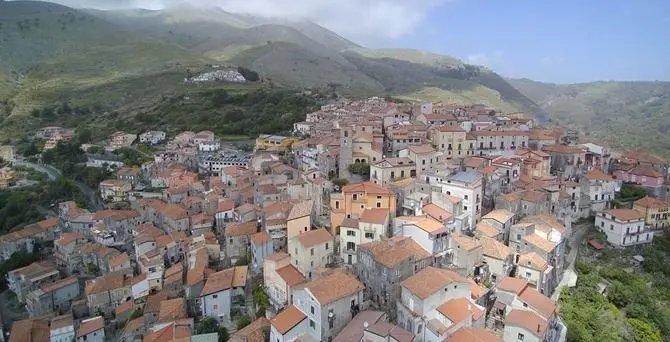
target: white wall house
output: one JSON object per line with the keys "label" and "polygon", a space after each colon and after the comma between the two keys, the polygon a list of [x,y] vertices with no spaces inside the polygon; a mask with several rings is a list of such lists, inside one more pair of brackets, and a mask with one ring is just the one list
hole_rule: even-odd
{"label": "white wall house", "polygon": [[104,342],[105,338],[104,324],[104,320],[102,316],[98,316],[93,318],[87,319],[82,321],[79,328],[77,332],[77,342]]}
{"label": "white wall house", "polygon": [[622,208],[599,212],[595,217],[595,224],[598,229],[606,234],[609,243],[617,247],[624,247],[647,243],[652,243],[654,232],[645,225],[644,216],[645,215],[635,210]]}
{"label": "white wall house", "polygon": [[447,195],[454,196],[462,200],[463,211],[467,213],[470,218],[470,222],[463,228],[472,229],[478,223],[481,217],[482,185],[482,176],[478,171],[470,170],[472,171],[459,172],[443,177],[430,177],[431,186],[432,185],[441,187],[441,192]]}
{"label": "white wall house", "polygon": [[386,234],[389,223],[389,213],[387,209],[368,209],[364,211],[359,219],[345,219],[340,228],[340,253],[343,260],[348,264],[353,264],[357,262],[357,247],[361,244],[376,241],[380,241]]}
{"label": "white wall house", "polygon": [[203,316],[211,317],[220,322],[231,319],[230,312],[233,297],[239,294],[243,295],[247,277],[247,266],[235,266],[210,275],[205,284],[201,293],[196,302],[198,305]]}
{"label": "white wall house", "polygon": [[198,150],[202,152],[211,152],[218,151],[220,148],[220,144],[219,142],[207,141],[203,141],[205,142],[200,142],[198,145]]}

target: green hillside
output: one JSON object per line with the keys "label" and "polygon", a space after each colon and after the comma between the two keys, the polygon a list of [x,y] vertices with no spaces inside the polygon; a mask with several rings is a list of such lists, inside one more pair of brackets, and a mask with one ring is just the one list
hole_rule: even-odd
{"label": "green hillside", "polygon": [[430,67],[441,68],[463,67],[464,63],[456,58],[413,49],[390,48],[382,49],[352,48],[351,50],[369,58],[376,59],[383,59],[387,58],[401,60],[413,63],[425,65]]}
{"label": "green hillside", "polygon": [[[180,73],[178,84],[182,84],[186,68],[199,68],[209,61],[204,56],[194,53],[175,45],[144,37],[125,31],[114,25],[94,16],[63,6],[42,2],[0,2],[0,103],[7,103],[0,112],[0,137],[20,136],[37,124],[35,119],[30,114],[33,110],[68,100],[74,104],[90,101],[84,95],[89,89],[101,87],[128,79],[133,80],[155,74],[170,73]],[[131,87],[124,93],[114,93],[108,98],[95,100],[108,101],[114,106],[122,106],[129,102],[129,94],[146,93],[143,89]],[[171,86],[163,83],[157,86],[163,88]]]}
{"label": "green hillside", "polygon": [[522,79],[512,79],[508,82],[535,102],[549,114],[552,119],[561,124],[577,129],[589,138],[606,141],[622,149],[643,149],[670,156],[670,138],[667,134],[670,130],[670,82],[600,82],[566,85],[549,84]]}
{"label": "green hillside", "polygon": [[[434,101],[487,104],[505,111],[524,111],[540,115],[543,111],[498,75],[484,68],[464,64],[455,58],[406,49],[365,49],[312,22],[289,22],[232,14],[221,10],[183,6],[158,11],[138,10],[113,11],[77,10],[49,3],[33,1],[0,2],[0,138],[19,137],[41,125],[60,124],[75,127],[94,126],[102,130],[114,127],[131,127],[138,122],[145,126],[151,123],[140,118],[167,110],[159,105],[167,100],[179,102],[181,98],[198,98],[211,89],[224,89],[236,92],[252,91],[258,87],[279,86],[295,89],[317,88],[352,96],[389,95],[417,101]],[[257,71],[265,82],[243,87],[220,85],[193,86],[182,82],[186,75],[211,70],[211,63],[231,67],[241,66]],[[184,116],[164,116],[183,123],[172,127],[183,127]],[[199,109],[189,105],[189,112],[200,113]]]}

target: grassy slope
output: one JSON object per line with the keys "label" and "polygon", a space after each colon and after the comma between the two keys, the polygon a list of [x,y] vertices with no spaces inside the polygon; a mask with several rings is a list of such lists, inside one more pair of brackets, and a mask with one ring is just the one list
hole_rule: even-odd
{"label": "grassy slope", "polygon": [[[129,103],[140,94],[150,97],[146,89],[155,89],[154,96],[172,85],[171,83],[158,83],[153,87],[137,84],[136,80],[156,74],[174,73],[177,84],[181,84],[187,67],[197,67],[209,61],[204,57],[190,52],[180,47],[156,40],[144,38],[123,30],[99,18],[62,6],[40,2],[0,2],[0,21],[2,25],[0,32],[0,75],[11,75],[0,77],[0,101],[9,101],[13,104],[11,115],[1,116],[0,138],[20,136],[37,124],[29,114],[30,110],[66,100],[76,105],[86,105],[89,101],[107,102],[112,108],[121,107]],[[123,92],[107,92],[106,97],[86,97],[90,89],[97,89],[121,83],[129,84]]]}
{"label": "grassy slope", "polygon": [[391,58],[438,68],[462,67],[464,63],[456,58],[448,56],[412,49],[389,48],[383,49],[354,48],[349,50],[351,50],[369,58],[378,59]]}
{"label": "grassy slope", "polygon": [[352,88],[363,90],[381,91],[382,87],[379,83],[363,74],[355,66],[343,58],[333,57],[304,48],[296,44],[281,42],[273,42],[244,51],[229,61],[234,64],[241,65],[259,71],[263,77],[270,77],[273,81],[286,85],[293,86],[318,87],[325,86],[329,83],[335,83],[343,85],[348,85]]}
{"label": "grassy slope", "polygon": [[670,157],[670,138],[666,135],[670,128],[670,82],[599,82],[569,85],[548,84],[521,79],[522,80],[509,80],[511,84],[532,99],[550,114],[553,119],[562,124],[578,129],[592,138],[606,141],[620,148],[650,150]]}

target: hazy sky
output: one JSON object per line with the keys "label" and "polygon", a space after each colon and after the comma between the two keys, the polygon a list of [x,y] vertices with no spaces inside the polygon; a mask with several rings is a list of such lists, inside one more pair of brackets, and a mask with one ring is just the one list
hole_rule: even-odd
{"label": "hazy sky", "polygon": [[527,0],[190,0],[57,0],[67,5],[79,7],[115,8],[126,7],[158,8],[178,2],[219,6],[228,11],[241,12],[257,15],[312,20],[356,42],[369,47],[411,47],[454,56],[470,63],[485,65],[506,76],[531,78],[536,80],[562,83],[583,82],[598,80],[670,80],[670,0],[555,0],[549,1]]}

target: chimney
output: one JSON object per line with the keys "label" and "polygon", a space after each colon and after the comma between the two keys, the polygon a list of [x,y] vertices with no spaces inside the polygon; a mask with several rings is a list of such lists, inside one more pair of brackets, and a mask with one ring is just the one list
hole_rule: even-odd
{"label": "chimney", "polygon": [[[367,329],[369,325],[369,324],[366,320],[363,324],[364,329]],[[538,332],[539,330],[539,324],[538,326]]]}
{"label": "chimney", "polygon": [[540,330],[540,324],[538,324],[537,327],[537,331],[539,334]]}

